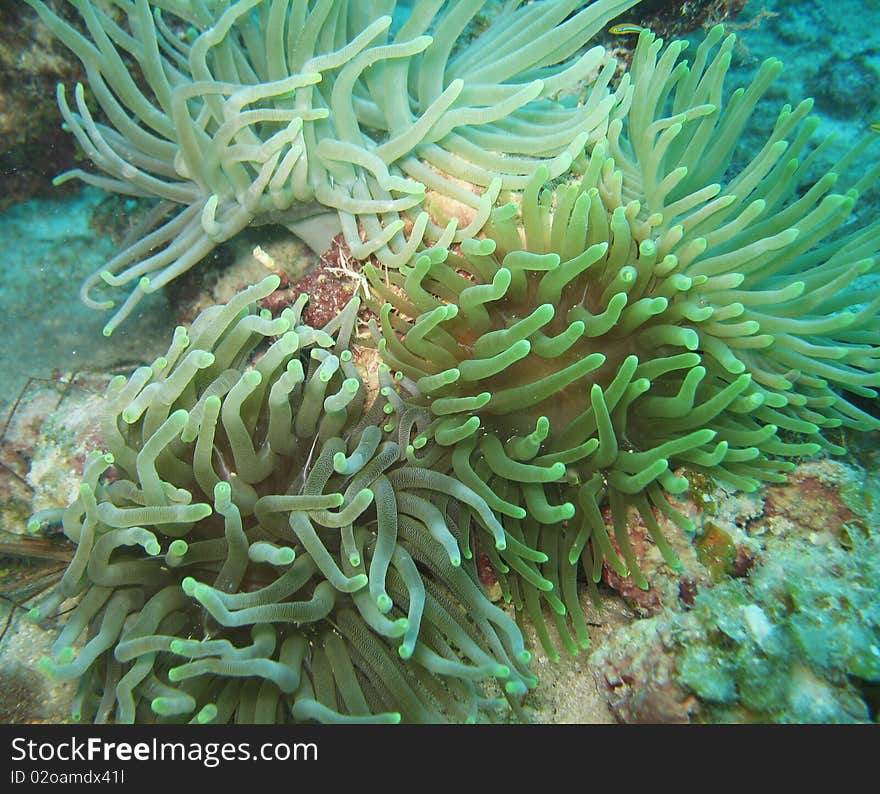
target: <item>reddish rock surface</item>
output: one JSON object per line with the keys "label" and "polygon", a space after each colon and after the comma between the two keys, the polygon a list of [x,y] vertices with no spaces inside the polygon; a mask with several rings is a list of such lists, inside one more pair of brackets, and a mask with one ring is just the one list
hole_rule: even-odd
{"label": "reddish rock surface", "polygon": [[336,317],[354,295],[359,283],[362,263],[352,258],[341,234],[332,240],[330,248],[319,259],[317,267],[291,285],[282,282],[282,286],[260,304],[275,315],[294,302],[299,295],[306,294],[310,297],[303,316],[303,322],[319,329]]}
{"label": "reddish rock surface", "polygon": [[626,723],[688,723],[697,705],[697,699],[676,681],[675,658],[667,647],[659,624],[655,621],[641,621],[617,631],[608,643],[591,655],[590,664],[598,686],[617,720]]}
{"label": "reddish rock surface", "polygon": [[854,519],[855,515],[842,501],[838,484],[811,471],[799,469],[792,473],[787,484],[768,488],[766,502],[764,520],[768,522],[777,517],[783,517],[804,532],[819,532],[830,531],[835,534],[842,528],[843,524]]}

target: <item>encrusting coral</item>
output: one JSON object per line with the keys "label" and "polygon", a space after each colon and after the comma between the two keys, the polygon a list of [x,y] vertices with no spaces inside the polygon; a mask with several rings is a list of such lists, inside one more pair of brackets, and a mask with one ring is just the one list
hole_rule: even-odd
{"label": "encrusting coral", "polygon": [[[542,162],[554,177],[564,173],[585,143],[604,135],[613,98],[606,89],[614,64],[603,66],[604,48],[577,51],[612,18],[638,0],[599,0],[578,11],[580,0],[554,0],[526,6],[511,2],[482,33],[463,44],[460,36],[486,0],[420,2],[404,22],[394,29],[395,0],[193,0],[109,0],[107,11],[88,0],[72,0],[92,40],[37,0],[26,0],[59,38],[84,62],[91,92],[109,123],[94,119],[81,84],[75,88],[75,113],[60,85],[57,98],[66,122],[99,174],[77,169],[58,177],[62,181],[74,177],[117,193],[159,200],[138,238],[85,282],[80,294],[88,306],[105,310],[115,307],[100,286],[132,288],[104,329],[109,335],[145,294],[157,291],[250,224],[283,223],[321,253],[341,229],[354,257],[376,256],[387,266],[406,264],[425,239],[449,245],[478,233],[501,190],[521,188]],[[439,228],[422,207],[428,190],[471,208],[473,220],[461,229],[454,219]],[[594,80],[585,102],[578,102],[579,84],[588,77]],[[140,66],[140,76],[128,73],[131,60]],[[183,38],[175,32],[188,25],[190,33]]]}
{"label": "encrusting coral", "polygon": [[849,550],[834,540],[823,547],[789,538],[787,547],[779,540],[773,555],[746,580],[731,580],[698,595],[690,614],[669,616],[671,648],[679,683],[700,695],[702,721],[725,722],[844,723],[876,721],[876,703],[870,693],[880,680],[880,606],[876,597],[880,559],[876,530],[853,529],[849,536]]}
{"label": "encrusting coral", "polygon": [[[875,165],[844,193],[831,193],[847,163],[811,182],[809,143],[817,122],[809,116],[811,101],[783,108],[766,145],[740,171],[728,173],[740,131],[781,66],[775,59],[765,63],[750,86],[724,101],[722,86],[734,40],[719,27],[710,32],[689,64],[681,59],[682,41],[665,47],[648,30],[642,33],[607,136],[585,160],[581,181],[546,186],[547,172],[541,168],[520,199],[494,209],[481,239],[465,240],[457,250],[433,250],[391,276],[370,268],[371,288],[385,299],[372,330],[385,363],[405,374],[412,386],[409,402],[425,413],[411,447],[479,493],[501,517],[509,537],[548,554],[539,579],[489,549],[506,593],[527,608],[549,653],[554,653],[539,601],[547,601],[564,644],[573,651],[589,642],[577,598],[577,564],[597,583],[606,564],[646,587],[628,537],[628,512],[635,509],[670,566],[678,563],[663,537],[655,510],[685,530],[694,528],[666,499],[690,486],[680,466],[744,490],[783,480],[791,458],[839,448],[821,435],[828,428],[878,429],[880,421],[862,411],[845,394],[874,397],[880,381],[880,289],[857,289],[856,278],[877,271],[878,223],[841,231],[860,193],[879,173]],[[612,533],[606,528],[605,507],[610,507]]]}
{"label": "encrusting coral", "polygon": [[519,698],[534,682],[523,640],[514,620],[488,600],[478,586],[474,564],[460,559],[459,534],[467,529],[485,534],[487,544],[506,545],[503,529],[480,497],[447,475],[409,465],[394,434],[402,430],[389,400],[391,378],[372,404],[365,404],[365,389],[346,344],[358,309],[354,302],[322,331],[299,323],[304,299],[275,319],[253,305],[279,286],[274,276],[200,315],[188,332],[179,327],[167,355],[108,386],[103,434],[109,453],[94,453],[87,462],[79,495],[63,515],[64,534],[77,544],[74,557],[55,592],[34,615],[38,620],[74,595],[80,598],[40,668],[56,678],[79,680],[75,716],[122,722],[140,720],[272,722],[279,721],[473,721]]}

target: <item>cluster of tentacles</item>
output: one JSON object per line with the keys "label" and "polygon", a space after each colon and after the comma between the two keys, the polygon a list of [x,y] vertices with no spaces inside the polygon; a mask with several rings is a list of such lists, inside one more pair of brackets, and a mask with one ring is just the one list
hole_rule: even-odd
{"label": "cluster of tentacles", "polygon": [[669,565],[679,565],[661,532],[660,517],[688,531],[694,527],[666,498],[688,490],[687,469],[748,492],[767,482],[783,482],[796,457],[844,450],[821,436],[827,428],[877,429],[880,424],[845,395],[875,396],[880,380],[880,289],[857,284],[858,277],[877,272],[880,224],[840,232],[861,190],[877,178],[876,166],[843,194],[830,193],[846,163],[812,181],[809,176],[815,153],[802,159],[816,125],[808,116],[811,102],[783,109],[766,147],[732,177],[728,171],[739,132],[780,66],[767,62],[750,87],[722,106],[721,85],[734,41],[716,27],[701,45],[690,65],[679,59],[683,43],[662,44],[643,32],[607,140],[592,148],[581,178],[554,187],[541,168],[518,200],[494,209],[482,236],[450,250],[433,250],[390,275],[368,266],[371,289],[383,299],[371,328],[384,362],[407,376],[411,404],[422,408],[422,427],[411,443],[426,465],[450,472],[485,499],[502,520],[507,535],[548,555],[539,578],[489,548],[508,598],[526,607],[548,652],[554,653],[541,602],[547,603],[563,643],[573,651],[589,643],[576,588],[577,564],[597,583],[606,564],[646,589],[629,537],[630,510],[635,510]]}
{"label": "cluster of tentacles", "polygon": [[[133,242],[84,282],[80,297],[92,308],[115,311],[103,332],[109,336],[147,294],[154,293],[206,257],[215,246],[254,224],[283,224],[320,253],[340,230],[355,257],[376,256],[389,267],[405,264],[425,242],[453,243],[478,233],[501,190],[520,189],[541,162],[555,175],[563,174],[586,142],[605,135],[613,97],[606,88],[614,70],[601,47],[579,51],[609,20],[638,1],[625,0],[549,0],[526,6],[512,2],[477,37],[464,34],[487,0],[425,0],[412,9],[396,9],[396,0],[237,0],[68,0],[78,11],[79,27],[40,0],[27,0],[52,32],[84,63],[90,91],[104,115],[92,113],[82,84],[76,87],[72,109],[61,85],[57,97],[65,120],[97,172],[76,168],[57,179],[78,178],[113,192],[157,201]],[[425,207],[427,196],[460,206],[469,219],[432,217]],[[586,101],[577,102],[582,80],[592,81]],[[121,304],[115,302],[120,288],[129,292]],[[128,63],[138,63],[140,74],[132,75]]]}
{"label": "cluster of tentacles", "polygon": [[[77,550],[57,590],[34,617],[50,614],[67,598],[80,597],[41,668],[58,679],[79,679],[75,714],[105,721],[156,720],[267,722],[298,720],[339,721],[471,721],[522,695],[534,681],[527,668],[530,656],[513,619],[483,596],[472,560],[462,559],[460,538],[473,531],[489,546],[508,546],[503,529],[481,498],[450,476],[408,462],[402,452],[387,383],[371,403],[347,345],[358,307],[354,302],[328,327],[318,330],[300,323],[304,299],[274,319],[254,304],[279,286],[274,276],[200,315],[188,332],[179,327],[167,355],[109,384],[103,434],[109,452],[89,457],[78,497],[64,513],[64,530]],[[507,549],[530,558],[544,559],[524,549]]]}

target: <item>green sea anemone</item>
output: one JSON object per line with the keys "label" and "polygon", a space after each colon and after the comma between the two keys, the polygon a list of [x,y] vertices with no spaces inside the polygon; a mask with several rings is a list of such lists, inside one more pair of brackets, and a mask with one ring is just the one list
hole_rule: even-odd
{"label": "green sea anemone", "polygon": [[[466,523],[492,547],[505,548],[505,532],[480,496],[447,475],[410,465],[403,457],[391,377],[371,402],[347,346],[358,308],[353,302],[322,331],[300,324],[304,297],[275,319],[253,305],[278,287],[274,276],[201,314],[188,331],[178,327],[167,355],[109,384],[102,430],[108,453],[94,453],[87,461],[78,497],[64,513],[64,532],[77,548],[58,588],[33,616],[38,620],[54,613],[66,598],[79,598],[41,668],[55,678],[79,680],[74,716],[121,722],[146,721],[474,721],[517,699],[536,681],[528,670],[529,654],[514,620],[484,597],[472,562],[461,560],[459,540]],[[526,557],[543,561],[543,555],[522,549]]]}
{"label": "green sea anemone", "polygon": [[548,554],[539,579],[499,551],[488,549],[508,596],[527,610],[552,654],[540,601],[548,603],[563,642],[572,652],[589,641],[577,599],[577,564],[596,583],[606,564],[647,588],[628,535],[629,512],[635,510],[669,565],[679,564],[660,530],[660,514],[687,531],[693,527],[666,499],[688,489],[687,469],[747,491],[784,479],[792,458],[820,451],[844,452],[822,434],[831,428],[877,429],[880,422],[855,405],[850,396],[874,397],[880,380],[880,288],[858,288],[858,277],[877,272],[880,224],[847,224],[860,191],[876,179],[876,165],[843,192],[830,192],[867,142],[867,138],[832,172],[810,178],[819,147],[811,146],[817,121],[809,116],[811,101],[783,108],[766,144],[741,168],[731,168],[740,134],[781,65],[771,58],[749,86],[725,100],[722,85],[735,39],[718,28],[712,30],[688,64],[680,41],[665,47],[648,31],[642,32],[607,135],[583,160],[582,179],[550,184],[547,169],[539,169],[520,199],[494,209],[482,236],[447,250],[436,248],[396,273],[368,269],[373,289],[385,302],[372,326],[384,362],[405,375],[411,407],[422,410],[410,448],[478,493],[500,517],[509,537]]}
{"label": "green sea anemone", "polygon": [[[61,114],[98,173],[76,169],[60,176],[58,182],[75,177],[113,192],[158,200],[133,242],[84,282],[80,295],[88,306],[104,310],[115,307],[102,286],[131,289],[104,329],[109,335],[146,294],[156,291],[203,259],[216,246],[252,224],[284,224],[321,254],[341,229],[354,257],[376,256],[387,266],[406,264],[425,239],[447,245],[477,234],[501,190],[522,188],[540,163],[554,176],[564,173],[585,141],[604,135],[613,98],[606,89],[614,65],[602,67],[604,48],[580,49],[610,19],[638,0],[598,0],[579,10],[580,0],[552,0],[522,7],[509,1],[488,28],[469,38],[465,31],[486,0],[419,2],[402,24],[394,25],[395,0],[110,0],[100,4],[71,0],[88,32],[88,38],[38,0],[27,0],[58,38],[78,56],[85,66],[90,94],[103,113],[104,121],[95,118],[82,85],[75,87],[75,112],[59,85]],[[461,229],[453,219],[441,229],[423,208],[427,190],[464,206],[473,219]],[[593,82],[584,102],[577,97],[585,78]]]}

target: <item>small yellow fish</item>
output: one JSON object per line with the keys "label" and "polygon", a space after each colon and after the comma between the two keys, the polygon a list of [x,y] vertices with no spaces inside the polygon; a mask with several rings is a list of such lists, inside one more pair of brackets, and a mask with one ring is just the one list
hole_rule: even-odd
{"label": "small yellow fish", "polygon": [[636,24],[630,23],[622,23],[611,26],[608,30],[609,33],[613,35],[621,35],[640,34],[645,28]]}
{"label": "small yellow fish", "polygon": [[877,133],[880,133],[880,121],[875,121],[870,124],[869,127],[870,130]]}

